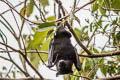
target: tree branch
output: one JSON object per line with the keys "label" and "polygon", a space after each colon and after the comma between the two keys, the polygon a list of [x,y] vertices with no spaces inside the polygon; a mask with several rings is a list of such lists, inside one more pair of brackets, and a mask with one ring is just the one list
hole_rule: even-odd
{"label": "tree branch", "polygon": [[[20,3],[14,6],[13,8],[19,7],[20,5],[24,3],[25,2],[20,2]],[[12,9],[9,9],[1,13],[0,14],[0,15],[4,14]]]}
{"label": "tree branch", "polygon": [[[73,12],[75,13],[82,9],[88,5],[91,4],[97,0],[93,0],[89,2],[78,8]],[[50,21],[54,23],[62,20],[63,19],[65,19],[71,15],[69,14],[65,16],[63,16],[63,17],[53,21]]]}
{"label": "tree branch", "polygon": [[83,51],[86,51],[88,55],[92,55],[92,54],[82,43],[78,38],[74,31],[71,27],[69,23],[68,24],[68,20],[66,23],[69,29],[73,35],[75,39],[80,46],[81,47],[85,50]]}
{"label": "tree branch", "polygon": [[[30,50],[26,51],[22,50],[18,50],[21,51],[23,53],[38,53],[34,50]],[[4,51],[0,51],[0,53],[9,53],[7,52],[15,53],[17,51],[8,50],[10,51],[5,50]],[[48,51],[40,51],[38,50],[39,53],[43,53],[48,54]]]}
{"label": "tree branch", "polygon": [[100,7],[104,10],[113,11],[120,11],[120,9],[108,8],[106,8],[102,6]]}
{"label": "tree branch", "polygon": [[[35,22],[34,22],[22,16],[17,10],[10,6],[10,5],[3,0],[0,0],[9,6],[10,7],[12,8],[10,9],[12,9],[19,15],[24,19],[29,22],[34,24],[39,25],[43,23]],[[74,13],[78,12],[80,10],[90,4],[91,4],[97,0],[93,0],[89,2],[78,8],[74,11]],[[47,22],[50,23],[55,23],[63,19],[65,19],[71,15],[69,14],[65,16],[64,16],[61,18],[51,21]]]}
{"label": "tree branch", "polygon": [[[39,78],[24,78],[14,79],[2,78],[0,80],[42,80]],[[95,80],[116,80],[120,79],[120,75],[115,76],[106,78],[101,78]],[[86,77],[74,75],[73,76],[85,78],[89,80],[92,80]],[[50,79],[44,79],[47,80],[52,80]]]}
{"label": "tree branch", "polygon": [[0,78],[0,80],[42,80],[38,78],[25,78],[13,79],[4,78]]}
{"label": "tree branch", "polygon": [[115,76],[106,78],[101,78],[95,80],[119,80],[120,79],[120,75]]}
{"label": "tree branch", "polygon": [[[93,58],[106,57],[113,56],[120,55],[120,51],[116,51],[114,52],[110,52],[98,54],[87,55],[83,54],[79,54],[80,57],[84,57]],[[38,52],[35,51],[37,50],[30,50],[26,51],[26,52],[22,50],[18,50],[18,51],[0,51],[0,53],[4,54],[5,53],[10,52],[14,53],[12,52],[16,52],[21,51],[19,52],[25,53],[29,53],[27,54],[32,53],[34,54],[39,53],[37,52],[41,53],[48,54],[48,51],[39,51],[38,49]]]}
{"label": "tree branch", "polygon": [[21,54],[24,59],[25,59],[28,64],[36,73],[40,78],[41,80],[45,80],[44,79],[41,74],[37,71],[29,61],[27,58],[27,56],[23,54],[20,50],[17,50],[10,46],[4,43],[0,42],[0,44],[13,50],[14,51],[15,51]]}
{"label": "tree branch", "polygon": [[106,57],[111,56],[120,55],[120,51],[115,51],[117,52],[111,52],[98,54],[88,55],[79,54],[80,57],[84,57],[93,58]]}

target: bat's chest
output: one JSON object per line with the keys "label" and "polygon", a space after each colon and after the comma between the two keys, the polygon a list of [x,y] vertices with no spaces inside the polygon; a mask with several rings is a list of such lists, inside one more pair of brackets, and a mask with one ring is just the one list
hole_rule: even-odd
{"label": "bat's chest", "polygon": [[54,48],[69,48],[69,46],[72,46],[71,43],[70,39],[66,38],[63,38],[55,40],[54,46],[56,47]]}
{"label": "bat's chest", "polygon": [[57,54],[60,59],[62,58],[65,59],[69,60],[67,59],[71,59],[71,57],[75,57],[74,47],[72,45],[70,39],[66,38],[61,38],[56,40],[55,39],[54,48],[54,56],[57,56]]}

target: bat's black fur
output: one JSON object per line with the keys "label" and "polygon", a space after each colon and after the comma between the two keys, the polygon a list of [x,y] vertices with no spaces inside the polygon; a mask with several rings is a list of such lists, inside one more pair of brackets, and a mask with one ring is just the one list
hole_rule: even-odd
{"label": "bat's black fur", "polygon": [[55,65],[56,65],[57,69],[57,73],[56,75],[66,74],[70,74],[73,73],[72,68],[73,63],[76,67],[76,68],[78,71],[81,70],[79,58],[77,53],[76,50],[71,43],[70,39],[71,35],[70,32],[66,31],[63,26],[59,28],[58,29],[56,33],[56,34],[53,39],[51,39],[49,46],[48,62],[48,66],[51,67]]}

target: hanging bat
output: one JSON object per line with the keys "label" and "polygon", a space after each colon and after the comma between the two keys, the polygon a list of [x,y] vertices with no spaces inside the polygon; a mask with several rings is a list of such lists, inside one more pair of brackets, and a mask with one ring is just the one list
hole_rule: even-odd
{"label": "hanging bat", "polygon": [[71,43],[70,36],[71,38],[71,33],[65,30],[63,26],[62,26],[57,29],[59,30],[57,30],[55,35],[54,38],[51,39],[49,46],[48,61],[48,67],[50,68],[54,66],[55,65],[56,65],[57,71],[56,76],[61,75],[67,74],[71,74],[73,73],[72,69],[72,65],[74,64],[77,70],[80,71],[81,69],[79,57],[76,50]]}

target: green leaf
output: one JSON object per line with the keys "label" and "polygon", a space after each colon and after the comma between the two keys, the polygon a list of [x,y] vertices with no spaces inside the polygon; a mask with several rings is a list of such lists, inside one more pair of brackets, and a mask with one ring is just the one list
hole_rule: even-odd
{"label": "green leaf", "polygon": [[28,5],[26,7],[26,16],[28,17],[32,14],[33,10],[34,4],[33,0],[30,0],[30,4],[29,2]]}
{"label": "green leaf", "polygon": [[100,7],[99,9],[100,13],[104,16],[106,15],[106,10],[105,10]]}
{"label": "green leaf", "polygon": [[46,28],[53,26],[57,26],[53,23],[50,23],[46,22],[48,23],[43,23],[38,26],[40,30],[41,29]]}
{"label": "green leaf", "polygon": [[120,60],[120,55],[117,55],[118,60]]}
{"label": "green leaf", "polygon": [[98,5],[97,1],[93,3],[92,6],[92,10],[93,12],[97,10],[98,9]]}
{"label": "green leaf", "polygon": [[[88,26],[83,26],[81,30],[83,32],[85,32],[85,30],[88,29]],[[87,31],[88,31],[89,30],[87,30]]]}
{"label": "green leaf", "polygon": [[67,80],[65,75],[63,76],[64,80]]}
{"label": "green leaf", "polygon": [[43,7],[45,7],[49,5],[48,0],[39,0]]}
{"label": "green leaf", "polygon": [[3,74],[1,72],[0,74],[0,78],[3,78]]}
{"label": "green leaf", "polygon": [[88,26],[85,26],[80,29],[82,30],[80,30],[77,28],[74,29],[75,32],[78,37],[81,41],[85,41],[88,40],[89,36],[88,38]]}
{"label": "green leaf", "polygon": [[111,3],[112,8],[116,9],[120,9],[120,0],[112,0]]}
{"label": "green leaf", "polygon": [[85,58],[82,64],[82,66],[83,72],[85,70],[86,60]]}
{"label": "green leaf", "polygon": [[116,35],[117,40],[119,40],[120,42],[120,33],[119,31]]}
{"label": "green leaf", "polygon": [[99,20],[98,23],[99,27],[102,28],[102,20]]}
{"label": "green leaf", "polygon": [[101,2],[102,7],[107,8],[111,8],[111,2],[108,0],[103,0],[102,4]]}
{"label": "green leaf", "polygon": [[37,53],[33,54],[28,54],[28,56],[30,59],[30,61],[34,67],[38,70],[38,67],[40,59]]}
{"label": "green leaf", "polygon": [[104,33],[109,25],[110,24],[106,24],[104,28],[103,29],[103,33]]}
{"label": "green leaf", "polygon": [[55,30],[52,29],[50,30],[49,30],[47,34],[46,39],[48,39],[53,32]]}
{"label": "green leaf", "polygon": [[94,23],[91,23],[90,26],[90,31],[91,33],[93,28],[92,24]]}
{"label": "green leaf", "polygon": [[99,51],[95,48],[93,48],[93,50],[95,53],[99,53]]}
{"label": "green leaf", "polygon": [[[25,14],[25,9],[27,8],[23,7],[20,11],[20,16],[21,14],[20,18],[21,16],[21,20],[25,19],[23,18]],[[22,16],[23,16],[23,17],[22,18]]]}
{"label": "green leaf", "polygon": [[55,16],[51,16],[47,18],[48,21],[52,21],[56,19]]}
{"label": "green leaf", "polygon": [[91,60],[92,59],[86,58],[85,71],[89,71],[89,70],[93,65],[93,61]]}
{"label": "green leaf", "polygon": [[75,77],[75,80],[79,80],[79,77]]}
{"label": "green leaf", "polygon": [[117,21],[118,20],[113,20],[112,23],[112,25],[116,25]]}
{"label": "green leaf", "polygon": [[[38,71],[39,62],[40,64],[40,59],[38,55],[39,54],[29,54],[29,57],[31,62]],[[43,46],[38,50],[44,51],[48,51],[48,48],[50,40],[49,38],[47,41],[43,41],[42,44],[44,44],[40,46]],[[40,53],[40,55],[43,61],[46,62],[48,59],[48,54],[46,54]]]}
{"label": "green leaf", "polygon": [[[120,4],[119,6],[120,0],[102,0],[102,4],[101,2],[102,7],[110,9],[120,9]],[[119,11],[113,11],[118,14]]]}
{"label": "green leaf", "polygon": [[104,62],[104,58],[102,58],[99,63],[100,64],[102,64],[103,66]]}
{"label": "green leaf", "polygon": [[16,74],[14,70],[13,72],[12,70],[13,78],[16,78]]}
{"label": "green leaf", "polygon": [[96,48],[95,49],[92,45],[89,50],[92,52],[96,53],[100,53],[99,52]]}
{"label": "green leaf", "polygon": [[[78,75],[82,73],[79,72],[78,71],[75,67],[74,65],[72,69],[74,73],[74,75]],[[73,76],[72,75],[70,76],[71,80],[79,80],[79,77]]]}
{"label": "green leaf", "polygon": [[100,68],[101,72],[106,76],[106,75],[108,71],[108,67],[109,69],[108,65],[101,65]]}
{"label": "green leaf", "polygon": [[[51,38],[47,38],[49,39],[45,41],[41,44],[43,44],[40,50],[43,51],[48,51],[49,47],[49,45]],[[41,52],[40,56],[41,54],[42,59],[46,62],[48,59],[48,54],[42,54]]]}
{"label": "green leaf", "polygon": [[102,4],[104,0],[99,0],[99,4],[101,5]]}
{"label": "green leaf", "polygon": [[29,47],[31,49],[39,49],[41,47],[39,46],[43,44],[42,43],[46,37],[46,36],[48,32],[48,29],[47,31],[37,32],[36,31],[34,37],[33,35],[34,39],[30,42]]}
{"label": "green leaf", "polygon": [[2,70],[6,70],[8,69],[4,66],[3,65]]}
{"label": "green leaf", "polygon": [[39,18],[36,14],[35,16],[36,20],[39,20]]}
{"label": "green leaf", "polygon": [[79,24],[80,26],[80,19],[76,16],[75,15],[75,19]]}
{"label": "green leaf", "polygon": [[82,40],[82,33],[81,35],[82,32],[77,28],[74,29],[74,30],[80,40]]}

